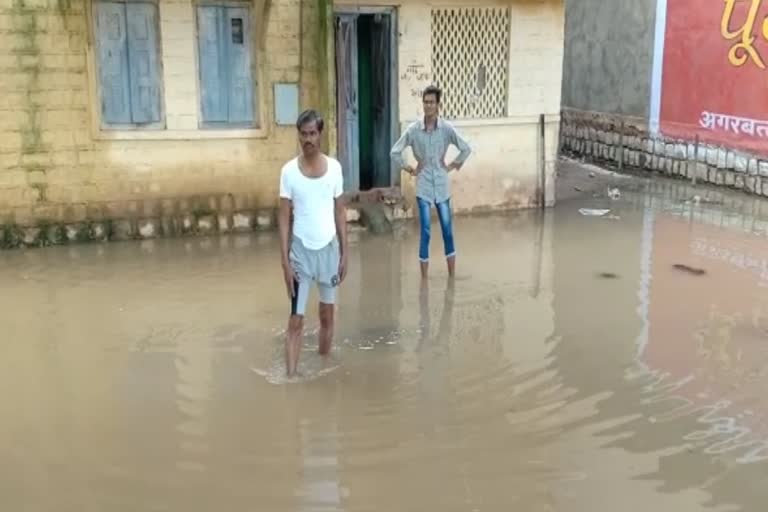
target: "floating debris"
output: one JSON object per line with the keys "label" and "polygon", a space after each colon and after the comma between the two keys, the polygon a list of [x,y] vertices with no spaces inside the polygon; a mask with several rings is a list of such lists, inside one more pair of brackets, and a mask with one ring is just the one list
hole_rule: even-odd
{"label": "floating debris", "polygon": [[706,271],[703,269],[693,267],[683,264],[674,264],[673,267],[677,270],[685,272],[694,275],[700,276],[706,274]]}
{"label": "floating debris", "polygon": [[612,200],[616,200],[620,199],[621,195],[620,189],[616,188],[609,188],[608,191],[608,195]]}
{"label": "floating debris", "polygon": [[617,274],[609,272],[602,272],[598,274],[599,277],[605,279],[618,279],[619,277]]}
{"label": "floating debris", "polygon": [[715,206],[722,206],[724,203],[724,201],[716,199],[703,198],[699,195],[695,195],[690,198],[684,201],[684,204],[694,204],[696,205],[703,204],[701,203]]}

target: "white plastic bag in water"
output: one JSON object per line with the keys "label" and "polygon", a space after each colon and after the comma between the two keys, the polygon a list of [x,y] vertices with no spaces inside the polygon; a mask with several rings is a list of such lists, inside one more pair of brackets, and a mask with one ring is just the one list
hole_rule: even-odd
{"label": "white plastic bag in water", "polygon": [[603,216],[609,213],[611,209],[594,209],[582,208],[578,210],[582,215],[587,216]]}

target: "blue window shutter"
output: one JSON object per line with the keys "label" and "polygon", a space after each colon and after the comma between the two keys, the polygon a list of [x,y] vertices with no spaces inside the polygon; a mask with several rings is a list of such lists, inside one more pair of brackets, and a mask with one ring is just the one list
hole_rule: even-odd
{"label": "blue window shutter", "polygon": [[198,10],[198,25],[201,99],[203,121],[207,123],[220,123],[228,121],[227,80],[227,68],[225,47],[223,41],[225,36],[224,23],[224,8],[212,6],[200,6]]}
{"label": "blue window shutter", "polygon": [[131,122],[130,98],[125,4],[106,2],[98,2],[97,7],[97,19],[98,61],[100,84],[102,121],[106,124],[125,124]]}
{"label": "blue window shutter", "polygon": [[226,42],[229,77],[228,90],[229,103],[228,116],[229,122],[235,124],[253,123],[254,116],[253,99],[253,86],[251,64],[251,47],[249,10],[245,8],[226,8]]}
{"label": "blue window shutter", "polygon": [[160,72],[158,60],[158,21],[157,5],[148,3],[127,2],[126,6],[128,35],[128,56],[130,79],[130,90],[132,121],[139,124],[160,122],[161,118],[161,101]]}

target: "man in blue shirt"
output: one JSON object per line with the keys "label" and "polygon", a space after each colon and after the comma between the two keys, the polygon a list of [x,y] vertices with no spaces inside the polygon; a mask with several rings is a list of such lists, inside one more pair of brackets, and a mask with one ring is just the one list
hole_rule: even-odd
{"label": "man in blue shirt", "polygon": [[[431,226],[431,205],[435,206],[437,211],[442,233],[449,276],[454,277],[456,254],[453,237],[450,189],[448,173],[461,168],[471,152],[469,145],[456,131],[451,124],[439,117],[439,111],[441,104],[442,91],[436,86],[429,86],[424,90],[422,95],[424,118],[411,124],[392,148],[391,155],[398,169],[403,169],[416,178],[416,194],[420,225],[420,246],[419,255],[422,279],[426,279],[428,272],[429,249]],[[409,145],[418,163],[417,168],[405,164],[402,153]],[[450,164],[445,164],[445,157],[451,144],[457,147],[460,153]]]}

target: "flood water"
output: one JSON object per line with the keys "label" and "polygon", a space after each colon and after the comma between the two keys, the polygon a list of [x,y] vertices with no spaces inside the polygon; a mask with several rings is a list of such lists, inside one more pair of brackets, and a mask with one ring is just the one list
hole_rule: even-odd
{"label": "flood water", "polygon": [[[543,217],[531,212],[457,219],[458,276],[452,284],[446,280],[439,229],[434,229],[432,276],[426,289],[419,285],[416,228],[385,236],[353,234],[349,276],[341,292],[335,349],[327,362],[315,354],[317,315],[309,315],[299,381],[283,379],[282,339],[288,308],[281,277],[277,239],[270,234],[93,245],[0,253],[0,504],[7,511],[271,511],[564,511],[758,511],[768,502],[768,241],[763,218],[709,204],[688,204],[664,194],[625,193],[619,201],[592,198],[564,202]],[[605,217],[582,216],[580,207],[612,209]]]}

